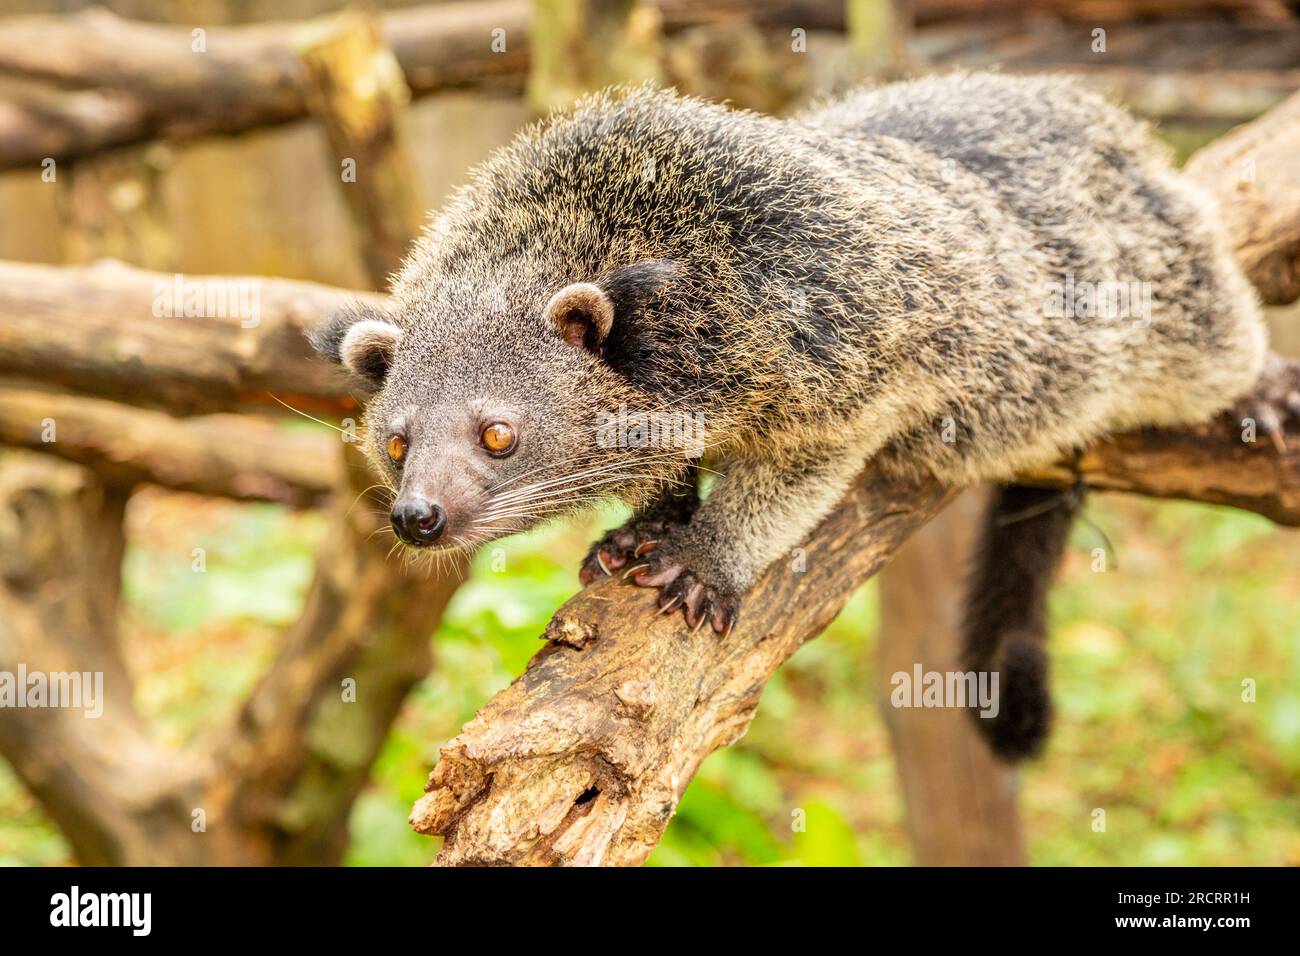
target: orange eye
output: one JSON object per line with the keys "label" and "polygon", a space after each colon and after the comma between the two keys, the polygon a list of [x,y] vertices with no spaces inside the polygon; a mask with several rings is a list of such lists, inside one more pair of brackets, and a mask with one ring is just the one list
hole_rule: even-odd
{"label": "orange eye", "polygon": [[393,434],[387,440],[386,447],[387,453],[392,461],[396,463],[401,463],[407,452],[408,444],[405,438],[399,435]]}
{"label": "orange eye", "polygon": [[491,454],[501,457],[508,455],[513,451],[517,441],[515,430],[509,425],[500,421],[488,423],[484,426],[480,434],[480,440],[484,448]]}

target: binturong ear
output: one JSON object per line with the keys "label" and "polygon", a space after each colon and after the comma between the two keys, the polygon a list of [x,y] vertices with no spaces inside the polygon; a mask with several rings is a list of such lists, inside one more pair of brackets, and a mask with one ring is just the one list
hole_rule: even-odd
{"label": "binturong ear", "polygon": [[614,305],[605,291],[593,283],[580,282],[566,286],[553,295],[544,309],[544,320],[555,328],[569,344],[586,349],[594,354],[598,354],[613,325],[614,317]]}
{"label": "binturong ear", "polygon": [[358,309],[337,312],[326,324],[308,334],[312,345],[325,357],[337,362],[375,388],[382,386],[392,362],[394,354],[403,334],[402,329],[377,309],[364,306]]}
{"label": "binturong ear", "polygon": [[673,280],[678,278],[685,272],[677,263],[659,260],[646,260],[615,269],[603,277],[599,283],[581,282],[566,286],[553,295],[544,309],[544,318],[571,344],[600,355],[615,324],[632,321],[655,304]]}

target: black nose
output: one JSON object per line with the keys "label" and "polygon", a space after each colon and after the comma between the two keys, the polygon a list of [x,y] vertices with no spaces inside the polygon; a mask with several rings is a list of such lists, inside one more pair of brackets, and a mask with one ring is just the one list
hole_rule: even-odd
{"label": "black nose", "polygon": [[419,546],[430,544],[437,540],[446,525],[446,517],[444,509],[438,504],[419,497],[412,496],[399,499],[392,511],[391,522],[397,537],[408,544]]}

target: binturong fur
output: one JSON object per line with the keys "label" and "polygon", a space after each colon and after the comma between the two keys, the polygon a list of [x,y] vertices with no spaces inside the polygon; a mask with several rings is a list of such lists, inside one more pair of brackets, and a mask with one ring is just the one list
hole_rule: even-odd
{"label": "binturong fur", "polygon": [[[1114,430],[1204,421],[1248,391],[1261,373],[1267,341],[1253,293],[1234,261],[1209,199],[1178,175],[1143,124],[1066,80],[978,74],[925,79],[858,94],[782,121],[645,88],[600,94],[524,134],[486,161],[431,224],[395,281],[389,309],[341,316],[316,334],[317,345],[368,384],[367,452],[393,492],[393,532],[411,548],[468,548],[613,496],[629,503],[634,517],[593,545],[580,573],[584,584],[616,571],[660,592],[661,609],[682,609],[688,626],[729,633],[755,577],[806,539],[869,461],[897,476],[932,475],[949,484],[1004,483]],[[998,495],[982,540],[968,608],[967,664],[1002,671],[998,719],[978,722],[998,751],[1011,758],[1035,752],[1047,728],[1046,590],[1063,550],[1078,496],[1007,486]],[[696,477],[714,472],[711,492],[701,501]]]}

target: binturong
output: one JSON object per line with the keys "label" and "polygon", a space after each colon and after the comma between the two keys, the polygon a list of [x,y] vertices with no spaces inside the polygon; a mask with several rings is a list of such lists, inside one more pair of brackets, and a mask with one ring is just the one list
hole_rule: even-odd
{"label": "binturong", "polygon": [[[1204,421],[1250,390],[1263,366],[1267,340],[1253,293],[1232,258],[1210,200],[1177,174],[1145,125],[1067,80],[977,74],[925,79],[856,94],[791,119],[775,119],[644,88],[600,94],[530,130],[490,158],[433,221],[395,280],[389,308],[341,315],[315,333],[315,346],[350,369],[368,389],[366,452],[393,491],[392,530],[411,549],[467,548],[612,497],[628,502],[634,517],[595,543],[579,573],[584,585],[613,572],[658,591],[662,610],[681,610],[688,628],[730,633],[755,577],[806,539],[868,463],[900,476],[932,475],[957,487],[990,481],[998,486],[975,566],[967,611],[967,666],[1001,673],[998,718],[978,722],[998,752],[1012,758],[1036,751],[1048,727],[1045,596],[1080,496],[1015,486],[1018,472],[1056,460],[1113,430]],[[706,498],[697,491],[701,472],[713,474]],[[611,421],[637,432],[611,438]]]}

